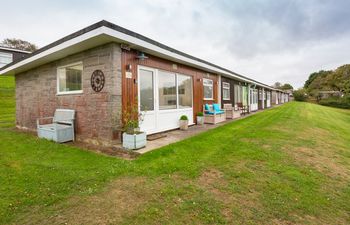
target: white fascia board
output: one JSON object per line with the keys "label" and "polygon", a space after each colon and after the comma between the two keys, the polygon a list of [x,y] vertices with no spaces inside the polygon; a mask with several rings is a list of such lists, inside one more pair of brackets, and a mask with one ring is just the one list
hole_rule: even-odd
{"label": "white fascia board", "polygon": [[18,49],[16,49],[3,46],[0,46],[0,50],[5,50],[15,52],[28,53],[28,54],[32,52]]}

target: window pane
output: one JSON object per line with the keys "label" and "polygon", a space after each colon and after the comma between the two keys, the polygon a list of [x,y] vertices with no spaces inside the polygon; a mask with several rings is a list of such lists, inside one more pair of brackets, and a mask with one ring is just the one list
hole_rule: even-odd
{"label": "window pane", "polygon": [[226,99],[230,99],[230,94],[229,89],[223,89],[223,98]]}
{"label": "window pane", "polygon": [[238,85],[234,85],[234,104],[237,104],[238,102]]}
{"label": "window pane", "polygon": [[12,62],[13,58],[12,60],[12,54],[10,53],[0,52],[0,67],[4,66]]}
{"label": "window pane", "polygon": [[213,85],[213,81],[209,79],[203,79],[203,84],[206,85]]}
{"label": "window pane", "polygon": [[82,90],[82,71],[83,67],[80,63],[80,65],[77,65],[59,69],[58,71],[59,87],[59,91],[61,92],[65,92]]}
{"label": "window pane", "polygon": [[212,99],[213,97],[213,87],[211,86],[204,86],[204,98],[208,99]]}
{"label": "window pane", "polygon": [[259,90],[259,100],[262,100],[262,90]]}
{"label": "window pane", "polygon": [[176,86],[176,78],[175,74],[163,71],[159,71],[159,79],[158,77],[159,83],[158,85],[159,89],[159,109],[163,110],[166,109],[176,109],[177,107]]}
{"label": "window pane", "polygon": [[70,91],[82,90],[82,66],[80,65],[78,66],[70,67],[66,68],[66,88]]}
{"label": "window pane", "polygon": [[179,104],[179,108],[188,108],[192,107],[192,78],[189,76],[182,75],[178,75],[178,86]]}
{"label": "window pane", "polygon": [[248,93],[247,88],[248,87],[244,86],[242,88],[242,101],[243,105],[247,105],[248,103],[247,104],[248,97]]}
{"label": "window pane", "polygon": [[153,111],[154,109],[154,96],[153,77],[153,72],[151,71],[144,70],[140,70],[139,79],[140,85],[139,83],[140,89],[140,105],[141,111]]}
{"label": "window pane", "polygon": [[240,103],[242,103],[242,96],[243,92],[242,94],[243,91],[242,86],[238,85],[234,85],[235,97],[234,95],[235,99],[235,104]]}
{"label": "window pane", "polygon": [[225,82],[223,82],[223,99],[228,100],[230,99],[230,84]]}
{"label": "window pane", "polygon": [[213,97],[213,81],[209,79],[203,79],[204,91],[204,98],[207,99],[212,99]]}

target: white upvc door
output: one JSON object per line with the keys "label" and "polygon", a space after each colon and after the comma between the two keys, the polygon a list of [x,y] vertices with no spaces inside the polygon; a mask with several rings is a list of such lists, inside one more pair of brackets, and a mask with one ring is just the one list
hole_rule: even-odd
{"label": "white upvc door", "polygon": [[155,97],[157,96],[156,93],[157,89],[156,88],[156,72],[154,69],[143,67],[138,67],[138,101],[139,111],[141,114],[142,121],[139,121],[141,130],[146,131],[151,133],[156,131],[156,127],[157,117],[156,112],[157,102]]}
{"label": "white upvc door", "polygon": [[252,89],[250,90],[251,98],[251,103],[250,105],[251,111],[255,111],[258,110],[258,93],[256,89]]}
{"label": "white upvc door", "polygon": [[140,129],[148,134],[151,134],[173,129],[179,128],[179,120],[182,115],[186,115],[189,120],[189,124],[193,124],[193,81],[191,77],[191,93],[192,98],[191,107],[179,107],[178,79],[178,76],[185,76],[183,75],[176,74],[176,108],[172,109],[160,109],[159,88],[160,74],[159,70],[147,67],[142,66],[138,66],[138,96],[139,110],[143,116],[142,115],[143,119],[140,123]]}
{"label": "white upvc door", "polygon": [[271,107],[271,92],[267,92],[267,107]]}

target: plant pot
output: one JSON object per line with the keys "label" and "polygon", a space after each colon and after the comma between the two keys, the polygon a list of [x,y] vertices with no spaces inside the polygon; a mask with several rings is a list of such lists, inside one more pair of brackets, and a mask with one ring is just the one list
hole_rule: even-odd
{"label": "plant pot", "polygon": [[197,125],[203,125],[204,123],[204,116],[199,116],[195,117],[197,118]]}
{"label": "plant pot", "polygon": [[187,130],[188,128],[188,120],[180,120],[180,130]]}
{"label": "plant pot", "polygon": [[145,147],[147,143],[146,134],[145,132],[139,132],[141,133],[133,134],[123,133],[123,147],[127,149],[133,150],[138,149]]}

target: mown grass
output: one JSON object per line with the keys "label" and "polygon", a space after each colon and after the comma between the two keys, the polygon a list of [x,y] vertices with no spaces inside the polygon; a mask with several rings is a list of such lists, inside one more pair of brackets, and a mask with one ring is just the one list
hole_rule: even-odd
{"label": "mown grass", "polygon": [[350,111],[330,108],[312,104],[293,102],[217,128],[180,142],[167,146],[144,155],[133,161],[128,161],[96,154],[67,145],[58,144],[38,139],[32,135],[17,132],[10,128],[14,124],[13,79],[0,77],[0,111],[0,215],[2,223],[39,224],[104,224],[109,223],[132,224],[230,224],[234,223],[259,224],[301,223],[310,224],[343,224],[350,223],[350,172]]}

